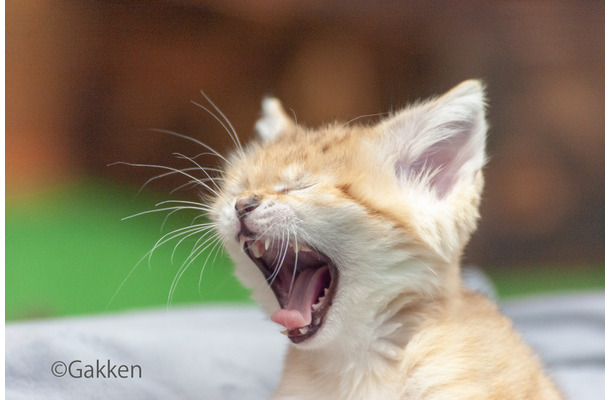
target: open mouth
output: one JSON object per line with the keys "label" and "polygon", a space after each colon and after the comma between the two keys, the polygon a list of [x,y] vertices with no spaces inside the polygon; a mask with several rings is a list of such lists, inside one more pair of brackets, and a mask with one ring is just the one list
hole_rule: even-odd
{"label": "open mouth", "polygon": [[325,317],[332,304],[336,291],[338,279],[338,270],[325,255],[305,244],[291,242],[277,243],[269,238],[261,238],[255,241],[240,234],[239,239],[243,250],[253,261],[261,271],[277,299],[281,309],[272,314],[271,319],[287,329],[281,333],[285,333],[293,343],[300,343],[315,335],[324,322]]}

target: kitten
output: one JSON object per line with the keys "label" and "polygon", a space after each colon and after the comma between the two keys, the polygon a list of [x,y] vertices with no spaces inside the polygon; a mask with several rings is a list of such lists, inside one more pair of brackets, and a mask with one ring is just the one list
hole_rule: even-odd
{"label": "kitten", "polygon": [[278,100],[269,98],[263,101],[263,115],[256,125],[260,139],[232,155],[227,164],[224,179],[211,213],[224,244],[236,264],[236,275],[253,293],[271,319],[282,326],[291,343],[285,361],[283,377],[272,399],[560,399],[558,392],[543,371],[540,363],[512,329],[511,324],[486,297],[467,290],[460,283],[459,262],[464,248],[477,223],[485,160],[485,97],[480,82],[468,80],[437,99],[405,109],[372,126],[329,125],[312,131],[296,124],[287,116]]}

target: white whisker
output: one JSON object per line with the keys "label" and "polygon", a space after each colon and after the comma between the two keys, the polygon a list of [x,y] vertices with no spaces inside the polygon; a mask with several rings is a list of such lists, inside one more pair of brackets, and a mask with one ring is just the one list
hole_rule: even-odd
{"label": "white whisker", "polygon": [[215,232],[213,242],[213,246],[208,255],[204,261],[199,277],[198,286],[198,291],[200,298],[202,294],[201,291],[201,285],[203,277],[203,273],[210,257],[214,253],[216,254],[212,260],[212,266],[216,260],[216,256],[218,255],[218,251],[222,246],[221,236],[216,233]]}
{"label": "white whisker", "polygon": [[226,124],[219,120],[215,114],[205,107],[195,102],[192,102],[196,105],[202,108],[212,115],[225,129],[229,134],[233,142],[242,155],[244,154],[242,145],[234,127],[230,121],[224,113],[220,109],[207,95],[204,91],[200,91],[201,94],[206,100],[218,113],[224,120]]}
{"label": "white whisker", "polygon": [[[183,275],[191,264],[208,248],[215,242],[213,240],[210,244],[209,242],[214,239],[214,234],[200,245],[195,249],[194,249],[181,266],[175,276],[172,282],[168,296],[167,306],[168,308],[171,306],[173,295],[179,282]],[[198,249],[203,248],[200,250]]]}
{"label": "white whisker", "polygon": [[206,227],[192,232],[187,235],[185,235],[178,241],[174,247],[174,248],[170,257],[170,262],[173,263],[174,261],[175,251],[176,253],[177,249],[183,241],[192,236],[202,233],[204,234],[199,238],[195,244],[196,247],[197,243],[201,240],[201,237],[204,237],[213,231],[211,231],[210,227]]}
{"label": "white whisker", "polygon": [[277,263],[280,257],[281,250],[279,250],[283,247],[284,241],[284,234],[282,231],[282,235],[280,239],[280,237],[278,237],[279,243],[278,247],[278,251],[274,259],[271,263],[271,265],[273,265]]}
{"label": "white whisker", "polygon": [[[273,228],[273,226],[268,226],[267,229],[258,235],[256,239],[253,241],[257,241],[261,239],[265,236],[267,232]],[[243,215],[245,216],[249,214],[250,213],[244,213]]]}
{"label": "white whisker", "polygon": [[190,225],[194,225],[197,220],[202,218],[206,218],[206,215],[202,214],[200,214],[196,216],[191,221]]}
{"label": "white whisker", "polygon": [[144,255],[140,262],[145,258],[148,257],[149,269],[152,256],[155,250],[164,244],[169,242],[183,235],[186,235],[192,232],[198,232],[211,229],[214,226],[210,223],[211,224],[201,224],[194,226],[190,226],[177,229],[164,235],[154,244],[152,249]]}
{"label": "white whisker", "polygon": [[[283,243],[282,244],[283,249],[284,247],[283,253],[278,264],[275,266],[274,271],[270,277],[269,276],[270,281],[269,281],[272,285],[279,272],[282,267],[286,257],[290,243],[289,238],[290,240],[289,233],[288,231],[288,240],[287,240]],[[284,235],[282,235],[282,240],[284,239]],[[279,251],[278,254],[279,256]]]}
{"label": "white whisker", "polygon": [[[200,226],[193,227],[189,226],[190,227],[181,228],[173,231],[165,235],[160,239],[156,242],[152,249],[150,250],[140,258],[130,270],[126,276],[121,282],[118,287],[105,306],[106,312],[120,291],[133,274],[137,268],[142,262],[144,259],[149,258],[149,269],[150,267],[150,258],[156,249],[160,246],[167,242],[172,240],[177,237],[188,232],[188,230],[193,229],[201,229]],[[164,241],[162,240],[169,235],[175,235],[170,238]],[[179,232],[181,231],[187,231],[185,232]]]}
{"label": "white whisker", "polygon": [[191,201],[181,200],[165,200],[155,204],[155,206],[160,206],[162,205],[175,203],[180,204],[186,204],[194,206],[199,207],[203,210],[209,210],[207,211],[213,210],[213,208],[203,203]]}
{"label": "white whisker", "polygon": [[[196,159],[203,156],[216,156],[216,154],[209,152],[201,152],[194,156],[190,157],[191,158],[195,160]],[[208,166],[204,167],[208,170],[209,170],[223,174],[225,173],[225,171],[221,169],[212,167],[206,167]]]}
{"label": "white whisker", "polygon": [[120,291],[135,271],[136,269],[143,259],[142,257],[130,270],[126,276],[121,282],[116,290],[107,303],[105,307],[105,311],[108,311],[109,308],[112,303]]}
{"label": "white whisker", "polygon": [[[116,162],[109,165],[118,165],[116,164],[140,167],[155,168],[169,170],[183,175],[195,181],[199,182],[202,186],[207,188],[211,191],[214,191],[205,184],[201,180],[187,173],[183,170],[173,168],[160,165],[150,164],[129,163],[125,162]],[[214,193],[219,196],[215,191]]]}
{"label": "white whisker", "polygon": [[201,208],[203,207],[187,206],[177,206],[173,207],[170,207],[158,209],[153,209],[141,212],[125,217],[121,219],[122,221],[137,217],[143,215],[158,212],[174,210],[172,212],[189,209],[196,210],[204,212],[210,211],[209,209]]}
{"label": "white whisker", "polygon": [[[181,158],[189,161],[196,165],[207,177],[207,178],[211,180],[212,184],[216,187],[216,189],[220,191],[221,190],[220,188],[215,182],[209,174],[205,168],[204,168],[195,161],[192,159],[180,153],[173,153],[179,158]],[[210,188],[210,187],[202,182],[202,185],[206,188],[211,191],[218,196],[218,193]]]}
{"label": "white whisker", "polygon": [[291,281],[289,289],[289,298],[292,291],[294,282],[296,276],[298,261],[299,250],[297,234],[293,230],[294,238],[294,242],[295,260],[292,273]]}
{"label": "white whisker", "polygon": [[[186,168],[178,170],[167,172],[153,177],[147,180],[139,189],[138,193],[142,191],[145,187],[154,181],[179,173],[178,171],[188,172],[193,171],[198,171],[202,168],[196,167],[189,167],[191,168]],[[211,177],[202,180],[202,181],[213,180],[225,180],[221,177]],[[216,169],[211,169],[215,171],[221,171]]]}
{"label": "white whisker", "polygon": [[149,129],[152,131],[171,135],[188,140],[200,145],[208,150],[215,156],[219,158],[231,166],[233,164],[221,154],[206,144],[198,140],[188,136],[171,131],[162,129]]}

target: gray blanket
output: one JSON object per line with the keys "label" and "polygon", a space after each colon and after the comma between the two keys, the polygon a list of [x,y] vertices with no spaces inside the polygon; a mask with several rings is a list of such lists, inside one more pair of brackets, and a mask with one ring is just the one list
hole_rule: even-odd
{"label": "gray blanket", "polygon": [[[266,399],[278,382],[286,339],[277,332],[281,329],[266,319],[257,308],[245,306],[202,306],[159,310],[130,312],[122,314],[13,323],[6,325],[6,399],[220,399]],[[559,294],[527,298],[500,303],[501,310],[514,319],[516,327],[541,356],[552,376],[569,400],[600,400],[604,395],[604,293]],[[474,287],[479,283],[475,277],[469,284]]]}

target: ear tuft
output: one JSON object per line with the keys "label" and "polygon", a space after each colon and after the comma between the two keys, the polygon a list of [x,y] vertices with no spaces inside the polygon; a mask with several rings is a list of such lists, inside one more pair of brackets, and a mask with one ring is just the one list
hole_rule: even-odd
{"label": "ear tuft", "polygon": [[381,128],[384,132],[385,142],[397,176],[402,183],[416,180],[426,182],[428,188],[442,198],[452,192],[458,182],[473,181],[485,162],[485,137],[487,129],[485,118],[485,98],[481,82],[470,80],[462,83],[438,99],[404,110],[382,123]]}
{"label": "ear tuft", "polygon": [[262,139],[266,142],[273,141],[290,128],[293,124],[292,120],[287,115],[283,108],[281,103],[278,99],[271,97],[267,97],[262,102],[262,116],[256,123],[255,128]]}

